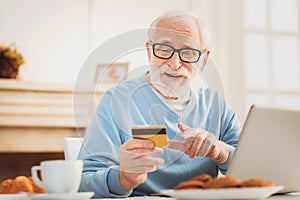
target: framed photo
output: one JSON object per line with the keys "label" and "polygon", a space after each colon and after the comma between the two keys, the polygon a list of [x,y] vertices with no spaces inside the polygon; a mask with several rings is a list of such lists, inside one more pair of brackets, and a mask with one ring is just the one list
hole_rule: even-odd
{"label": "framed photo", "polygon": [[127,62],[123,62],[125,63],[121,63],[103,64],[99,64],[97,65],[95,81],[97,83],[117,83],[121,81],[127,80],[127,76],[129,63]]}

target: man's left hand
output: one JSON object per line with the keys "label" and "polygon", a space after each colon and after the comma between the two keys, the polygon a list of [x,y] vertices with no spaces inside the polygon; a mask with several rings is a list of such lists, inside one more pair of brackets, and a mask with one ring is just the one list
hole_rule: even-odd
{"label": "man's left hand", "polygon": [[203,157],[207,157],[212,159],[219,164],[224,164],[228,159],[230,150],[227,144],[219,140],[212,134],[203,129],[199,128],[191,128],[181,123],[178,123],[178,127],[181,132],[180,138],[185,141],[181,142],[174,140],[169,140],[169,148],[178,150],[182,151],[187,154],[190,158],[194,158],[197,156]]}

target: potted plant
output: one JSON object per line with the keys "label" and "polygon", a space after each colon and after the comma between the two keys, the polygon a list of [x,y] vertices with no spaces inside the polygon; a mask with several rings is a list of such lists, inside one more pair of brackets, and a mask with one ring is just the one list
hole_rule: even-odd
{"label": "potted plant", "polygon": [[17,79],[19,74],[19,68],[23,63],[24,65],[24,60],[23,56],[19,53],[17,49],[14,45],[6,46],[0,45],[0,78],[10,78]]}

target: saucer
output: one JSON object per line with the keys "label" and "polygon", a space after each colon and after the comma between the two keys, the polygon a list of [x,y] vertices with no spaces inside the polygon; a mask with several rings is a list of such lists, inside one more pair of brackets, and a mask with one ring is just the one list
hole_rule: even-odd
{"label": "saucer", "polygon": [[30,194],[30,198],[33,200],[83,200],[90,199],[94,194],[94,192],[81,192],[77,193],[54,193],[36,194]]}
{"label": "saucer", "polygon": [[27,194],[28,193],[20,193],[18,194],[0,194],[0,200],[30,200],[30,199]]}

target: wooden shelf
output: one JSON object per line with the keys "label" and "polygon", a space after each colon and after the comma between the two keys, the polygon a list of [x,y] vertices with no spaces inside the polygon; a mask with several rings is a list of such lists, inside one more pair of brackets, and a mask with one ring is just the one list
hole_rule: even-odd
{"label": "wooden shelf", "polygon": [[44,160],[63,159],[64,159],[64,153],[62,152],[56,153],[58,152],[46,152],[40,153],[42,152],[32,153],[21,153],[17,152],[17,153],[10,152],[8,153],[0,153],[0,182],[1,182],[6,179],[13,179],[17,176],[27,176],[27,177],[31,176],[31,167],[35,165],[40,165],[40,162]]}
{"label": "wooden shelf", "polygon": [[26,82],[22,81],[6,79],[0,79],[0,152],[63,152],[63,137],[75,137],[84,136],[85,129],[89,124],[93,115],[96,106],[104,91],[112,85],[104,85],[101,87],[92,86],[92,87],[84,86],[74,91],[74,86],[69,84],[58,84]]}

